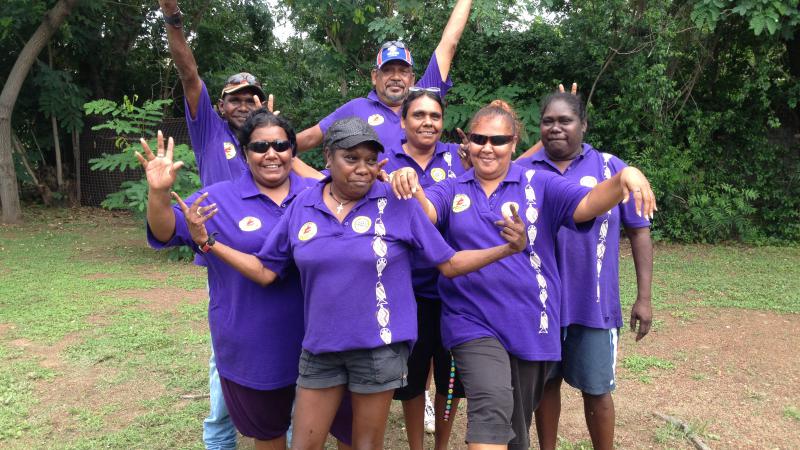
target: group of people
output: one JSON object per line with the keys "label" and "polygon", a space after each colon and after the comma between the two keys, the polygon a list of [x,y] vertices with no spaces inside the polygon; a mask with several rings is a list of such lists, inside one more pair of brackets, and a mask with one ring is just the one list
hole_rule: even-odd
{"label": "group of people", "polygon": [[[144,140],[139,158],[148,179],[147,237],[153,248],[186,245],[197,252],[196,263],[207,267],[212,354],[209,367],[211,413],[203,425],[206,448],[236,448],[236,431],[255,439],[257,449],[321,449],[330,432],[342,448],[381,449],[392,399],[402,400],[409,449],[423,449],[426,390],[433,367],[436,448],[447,448],[459,398],[467,401],[467,443],[470,449],[499,448],[527,449],[534,418],[540,448],[556,448],[562,379],[582,391],[587,425],[595,448],[612,448],[614,425],[613,391],[618,329],[622,326],[618,277],[619,238],[622,225],[630,238],[639,292],[629,321],[639,340],[649,331],[652,258],[649,225],[657,205],[649,183],[638,170],[584,142],[587,122],[585,106],[575,93],[553,93],[541,103],[541,143],[512,162],[522,129],[512,107],[499,99],[475,112],[460,143],[441,143],[450,66],[471,10],[471,0],[458,0],[423,76],[416,81],[410,49],[400,41],[389,41],[378,49],[369,96],[348,102],[314,126],[297,134],[286,117],[275,112],[259,81],[247,72],[229,77],[215,108],[182,31],[181,13],[175,0],[158,0],[165,19],[170,50],[183,85],[187,120],[203,189],[184,200],[170,191],[182,163],[173,161],[173,141],[159,134],[155,153]],[[302,163],[296,154],[322,144],[327,168],[322,173]]]}

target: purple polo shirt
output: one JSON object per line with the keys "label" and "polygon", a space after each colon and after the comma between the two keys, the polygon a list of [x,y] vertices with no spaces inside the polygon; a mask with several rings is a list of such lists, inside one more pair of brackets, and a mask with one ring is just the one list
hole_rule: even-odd
{"label": "purple polo shirt", "polygon": [[[493,223],[509,212],[509,203],[515,203],[533,245],[521,252],[491,264],[478,271],[451,279],[439,277],[439,289],[442,299],[441,327],[443,343],[448,349],[465,342],[484,337],[496,337],[510,353],[524,360],[560,361],[560,283],[555,255],[555,239],[561,225],[576,228],[572,218],[575,208],[589,190],[549,172],[527,170],[516,164],[511,164],[507,176],[488,199],[471,169],[457,179],[450,179],[432,186],[427,192],[427,196],[437,210],[439,228],[443,230],[446,241],[457,251],[493,247],[507,242],[500,236],[500,228]],[[528,202],[529,197],[535,198],[535,202]],[[536,261],[538,271],[531,262]]]}
{"label": "purple polo shirt", "polygon": [[[413,158],[403,151],[402,146],[387,148],[386,157],[389,161],[384,169],[388,173],[406,167],[411,167],[416,171],[421,185],[424,189],[448,178],[455,178],[465,173],[458,154],[459,144],[436,142],[433,157],[425,168],[420,167]],[[415,296],[428,299],[440,299],[437,286],[439,271],[434,268],[413,269],[412,278]]]}
{"label": "purple polo shirt", "polygon": [[[561,326],[575,324],[604,329],[617,328],[623,325],[620,303],[619,284],[619,253],[620,225],[629,228],[650,227],[649,221],[636,215],[634,201],[620,204],[606,214],[599,216],[588,233],[576,233],[567,229],[560,230],[557,242],[557,255],[559,271],[562,281],[562,297]],[[582,152],[567,168],[563,175],[568,180],[590,187],[609,178],[628,165],[615,156],[600,152],[584,142]],[[547,170],[557,174],[562,174],[543,150],[528,158],[516,162],[525,167],[532,167],[538,170]]]}
{"label": "purple polo shirt", "polygon": [[[302,294],[296,270],[288,269],[285,277],[265,288],[252,282],[212,254],[203,254],[198,251],[208,268],[208,280],[210,299],[208,316],[217,367],[221,376],[253,389],[270,390],[290,385],[296,381],[303,330]],[[264,240],[298,194],[317,181],[290,174],[290,192],[282,204],[278,205],[260,192],[249,171],[242,174],[238,180],[218,183],[206,188],[209,195],[206,204],[214,202],[219,205],[219,211],[206,225],[209,233],[218,233],[217,240],[245,253],[253,253],[261,249]],[[159,242],[148,229],[148,242],[155,249],[185,244],[196,250],[180,209],[177,205],[173,208],[177,227],[174,236],[166,243]],[[188,197],[187,202],[192,203],[201,192]]]}
{"label": "purple polo shirt", "polygon": [[[340,224],[323,202],[323,188],[328,178],[299,196],[275,228],[258,254],[266,267],[284,277],[293,260],[299,270],[305,305],[304,309],[306,331],[302,347],[314,354],[359,349],[370,349],[397,342],[408,342],[410,346],[417,339],[416,307],[411,284],[411,261],[416,260],[432,267],[450,259],[454,253],[425,215],[418,203],[396,199],[388,184],[376,182]],[[385,233],[381,239],[376,239],[381,232]]]}
{"label": "purple polo shirt", "polygon": [[[376,131],[384,147],[399,146],[405,135],[400,123],[400,112],[394,112],[391,108],[380,101],[374,89],[364,98],[356,98],[346,103],[318,123],[323,133],[337,120],[355,116],[367,121]],[[453,84],[449,77],[446,81],[442,81],[437,59],[435,53],[431,57],[430,61],[423,76],[417,81],[416,86],[421,87],[437,87],[441,89],[440,95],[442,99]]]}
{"label": "purple polo shirt", "polygon": [[185,116],[202,186],[209,186],[217,182],[237,180],[243,171],[247,170],[246,163],[240,155],[239,143],[235,134],[230,128],[227,121],[223,120],[214,109],[208,91],[203,81],[197,109],[196,118],[191,117],[189,105],[185,103]]}

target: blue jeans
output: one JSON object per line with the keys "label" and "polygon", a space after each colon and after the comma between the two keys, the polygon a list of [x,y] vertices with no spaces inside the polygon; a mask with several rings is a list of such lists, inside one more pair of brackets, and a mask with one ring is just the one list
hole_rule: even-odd
{"label": "blue jeans", "polygon": [[228,413],[224,400],[218,372],[216,366],[214,351],[212,346],[209,364],[210,415],[204,420],[203,427],[203,439],[206,449],[211,450],[235,450],[237,443],[237,432]]}

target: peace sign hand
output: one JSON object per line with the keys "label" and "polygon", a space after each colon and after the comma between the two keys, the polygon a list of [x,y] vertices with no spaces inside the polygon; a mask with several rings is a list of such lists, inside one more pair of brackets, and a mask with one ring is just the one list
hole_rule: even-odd
{"label": "peace sign hand", "polygon": [[172,197],[176,200],[182,211],[188,228],[194,242],[200,247],[207,242],[209,237],[205,225],[205,223],[215,215],[218,211],[217,204],[213,203],[207,206],[199,206],[208,196],[207,192],[202,194],[193,202],[191,206],[187,206],[180,196],[175,192],[171,192]]}
{"label": "peace sign hand", "polygon": [[176,180],[178,171],[185,164],[181,161],[173,163],[174,145],[174,140],[170,136],[165,151],[164,140],[164,136],[159,129],[157,136],[157,152],[155,156],[144,138],[139,139],[145,154],[144,156],[136,151],[135,155],[141,164],[145,171],[148,184],[152,190],[161,191],[165,191],[170,189]]}
{"label": "peace sign hand", "polygon": [[471,160],[469,158],[469,148],[470,142],[467,135],[459,128],[455,128],[458,134],[462,141],[459,145],[458,155],[465,170],[469,170],[472,166]]}

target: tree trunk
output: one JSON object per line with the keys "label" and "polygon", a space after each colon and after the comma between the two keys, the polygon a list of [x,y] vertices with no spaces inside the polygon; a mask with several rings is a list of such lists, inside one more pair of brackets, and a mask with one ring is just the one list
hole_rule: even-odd
{"label": "tree trunk", "polygon": [[[63,191],[63,172],[60,143],[60,137],[58,129],[58,122],[56,116],[53,114],[51,118],[53,133],[55,156],[56,164],[57,186],[59,191]],[[50,69],[53,69],[53,62],[52,47],[49,42],[47,46],[48,52],[48,60]]]}
{"label": "tree trunk", "polygon": [[10,72],[0,95],[0,197],[3,207],[1,222],[6,223],[21,223],[21,212],[18,187],[13,161],[11,135],[11,118],[18,95],[32,65],[41,51],[80,0],[60,0],[45,16],[42,22],[21,51]]}
{"label": "tree trunk", "polygon": [[80,138],[78,130],[74,129],[72,132],[72,143],[74,160],[76,192],[77,206],[81,206],[81,186],[80,147]]}

